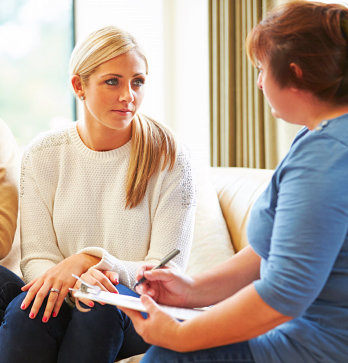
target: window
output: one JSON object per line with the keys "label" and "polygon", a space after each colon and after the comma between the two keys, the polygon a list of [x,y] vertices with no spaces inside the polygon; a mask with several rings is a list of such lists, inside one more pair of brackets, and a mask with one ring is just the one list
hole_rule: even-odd
{"label": "window", "polygon": [[19,145],[23,147],[40,132],[58,126],[73,118],[73,95],[69,84],[68,69],[68,63],[73,44],[72,7],[72,0],[47,1],[43,0],[8,0],[0,2],[0,80],[1,84],[0,103],[0,116],[11,128]]}

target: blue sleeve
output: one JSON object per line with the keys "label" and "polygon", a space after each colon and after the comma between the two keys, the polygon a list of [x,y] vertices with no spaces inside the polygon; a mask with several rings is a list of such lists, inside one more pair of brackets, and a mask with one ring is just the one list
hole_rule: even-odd
{"label": "blue sleeve", "polygon": [[[264,301],[282,314],[294,317],[302,315],[318,296],[325,285],[333,268],[335,261],[346,238],[348,221],[348,154],[346,146],[322,136],[311,143],[310,139],[295,146],[274,176],[276,181],[271,192],[276,200],[274,212],[273,226],[268,254],[264,260],[264,267],[261,274],[261,279],[254,283],[255,288]],[[269,191],[260,198],[270,198]]]}

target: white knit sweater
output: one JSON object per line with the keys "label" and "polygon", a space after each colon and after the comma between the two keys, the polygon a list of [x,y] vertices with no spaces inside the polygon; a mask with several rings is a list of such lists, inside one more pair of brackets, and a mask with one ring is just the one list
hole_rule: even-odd
{"label": "white knit sweater", "polygon": [[22,163],[20,197],[21,213],[21,236],[22,256],[21,267],[25,281],[29,281],[41,275],[47,270],[67,257],[80,252],[84,252],[102,258],[96,267],[103,270],[114,270],[120,274],[120,282],[129,287],[133,286],[137,269],[145,262],[156,263],[173,248],[179,248],[182,252],[173,260],[184,269],[188,260],[193,232],[195,205],[195,196],[189,159],[183,148],[179,149],[174,169],[161,171],[150,179],[144,199],[133,209],[125,209],[125,183],[131,148],[131,141],[119,148],[110,151],[100,152],[93,151],[85,146],[79,136],[75,124],[64,130],[46,133],[33,143],[24,154]]}

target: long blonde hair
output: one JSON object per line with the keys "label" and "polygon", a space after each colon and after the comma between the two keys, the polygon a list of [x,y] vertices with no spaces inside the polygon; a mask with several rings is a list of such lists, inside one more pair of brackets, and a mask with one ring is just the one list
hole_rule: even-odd
{"label": "long blonde hair", "polygon": [[[134,208],[143,200],[150,178],[159,171],[163,171],[167,167],[171,170],[175,165],[177,146],[175,140],[171,132],[167,128],[148,117],[143,115],[137,114],[132,121],[132,145],[126,183],[126,208]],[[136,50],[144,59],[146,66],[146,73],[148,73],[148,65],[147,60],[143,52],[133,36],[126,32],[114,26],[107,26],[92,33],[84,40],[76,45],[72,53],[70,61],[70,75],[79,75],[82,83],[87,84],[90,76],[96,69],[101,64],[113,58],[132,50]]]}

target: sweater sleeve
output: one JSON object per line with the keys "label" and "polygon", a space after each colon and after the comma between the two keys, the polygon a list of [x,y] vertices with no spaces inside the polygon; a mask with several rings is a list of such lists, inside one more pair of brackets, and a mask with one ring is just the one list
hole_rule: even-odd
{"label": "sweater sleeve", "polygon": [[28,282],[41,275],[50,268],[61,262],[64,258],[59,249],[52,219],[53,204],[54,198],[54,181],[50,172],[51,168],[47,167],[44,153],[35,154],[34,158],[37,162],[33,162],[33,152],[29,151],[23,155],[20,185],[20,207],[21,241],[21,251],[22,255],[21,268],[25,282]]}
{"label": "sweater sleeve", "polygon": [[163,178],[158,178],[157,182],[161,184],[155,188],[160,189],[158,201],[152,219],[151,235],[148,252],[143,261],[125,261],[117,258],[108,253],[105,249],[89,247],[84,249],[80,252],[91,254],[101,258],[101,261],[94,267],[102,270],[112,270],[118,272],[120,277],[120,282],[133,289],[137,270],[145,263],[157,264],[164,256],[174,248],[178,248],[181,253],[172,261],[176,266],[185,270],[188,260],[192,241],[196,200],[195,199],[195,191],[193,183],[191,166],[188,155],[183,149],[178,154],[174,168],[170,171],[166,170],[159,173],[165,173]]}

